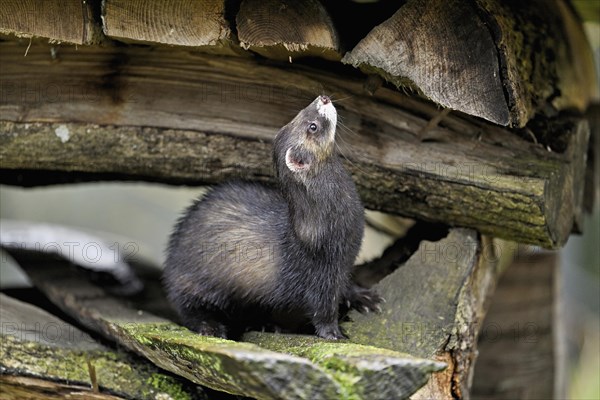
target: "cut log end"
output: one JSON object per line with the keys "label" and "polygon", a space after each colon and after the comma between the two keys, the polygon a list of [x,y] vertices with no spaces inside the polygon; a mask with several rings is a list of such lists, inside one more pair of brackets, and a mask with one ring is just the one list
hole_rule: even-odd
{"label": "cut log end", "polygon": [[338,36],[332,21],[324,7],[317,0],[301,1],[270,1],[244,0],[241,5],[239,12],[236,17],[238,36],[242,47],[258,53],[266,57],[281,60],[287,60],[299,57],[314,56],[325,58],[331,60],[338,60],[342,57],[339,53],[340,47]]}

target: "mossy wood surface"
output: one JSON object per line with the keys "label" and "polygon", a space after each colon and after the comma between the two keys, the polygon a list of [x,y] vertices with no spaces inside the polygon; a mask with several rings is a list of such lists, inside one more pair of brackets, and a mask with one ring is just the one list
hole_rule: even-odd
{"label": "mossy wood surface", "polygon": [[[42,395],[58,397],[65,396],[77,399],[93,398],[102,399],[120,398],[153,399],[205,399],[202,390],[184,380],[166,374],[147,361],[122,352],[112,350],[98,343],[86,333],[34,306],[0,294],[0,395],[3,399],[34,398],[49,398]],[[93,390],[92,375],[99,388],[98,393]],[[28,386],[32,393],[23,394],[24,386]],[[93,373],[89,369],[88,362],[92,365]]]}
{"label": "mossy wood surface", "polygon": [[[58,49],[58,61],[52,60],[48,46],[32,45],[26,58],[22,58],[26,43],[0,42],[2,101],[0,105],[0,161],[4,182],[26,170],[95,173],[97,179],[116,176],[176,183],[214,183],[235,177],[267,181],[273,181],[270,142],[278,130],[320,92],[335,93],[344,100],[337,102],[341,123],[338,129],[338,143],[367,208],[472,228],[494,236],[554,248],[565,243],[580,209],[588,131],[585,121],[564,121],[543,126],[565,142],[553,150],[504,129],[450,115],[440,126],[427,129],[424,143],[417,138],[430,119],[439,113],[435,108],[383,87],[373,96],[364,94],[362,81],[303,67],[278,68],[243,59],[137,48],[109,49],[88,47]],[[48,183],[49,177],[43,174],[41,181]]]}
{"label": "mossy wood surface", "polygon": [[433,358],[448,364],[448,369],[432,376],[427,385],[414,395],[414,399],[455,399],[468,398],[471,383],[470,378],[477,353],[477,337],[486,309],[487,300],[493,293],[498,276],[512,260],[516,247],[514,243],[478,236],[473,230],[455,229],[445,238],[436,242],[422,241],[418,250],[405,264],[372,287],[386,299],[381,315],[350,313],[353,322],[343,324],[353,342],[371,345],[411,354],[418,357]]}
{"label": "mossy wood surface", "polygon": [[85,386],[81,386],[71,383],[60,383],[31,377],[6,375],[2,374],[0,377],[0,397],[4,400],[61,400],[65,399],[76,400],[121,400],[125,398],[105,393],[97,393]]}
{"label": "mossy wood surface", "polygon": [[251,0],[228,2],[221,0],[190,1],[94,0],[84,2],[55,0],[29,1],[6,0],[0,12],[0,33],[6,36],[46,38],[53,42],[84,44],[101,41],[120,48],[120,42],[179,47],[211,53],[251,56],[257,53],[266,58],[286,61],[308,56],[336,60],[344,56],[343,62],[358,67],[368,74],[378,74],[400,88],[409,87],[440,105],[504,125],[523,126],[538,112],[551,116],[557,110],[584,110],[593,95],[598,95],[593,66],[593,58],[581,24],[567,0],[535,0],[516,2],[497,0],[416,0],[393,2],[369,2],[358,5],[345,2],[321,2],[314,0],[284,1],[257,1]]}
{"label": "mossy wood surface", "polygon": [[407,398],[426,382],[430,374],[445,367],[444,363],[416,358],[405,354],[373,347],[299,337],[288,337],[284,339],[279,335],[256,333],[248,336],[249,342],[237,342],[198,335],[174,323],[142,311],[129,308],[125,303],[106,295],[103,290],[89,283],[60,260],[49,260],[32,254],[14,253],[16,259],[37,287],[45,293],[57,306],[89,328],[148,358],[158,366],[195,382],[221,391],[264,399],[328,399],[335,398],[358,399],[372,399]]}

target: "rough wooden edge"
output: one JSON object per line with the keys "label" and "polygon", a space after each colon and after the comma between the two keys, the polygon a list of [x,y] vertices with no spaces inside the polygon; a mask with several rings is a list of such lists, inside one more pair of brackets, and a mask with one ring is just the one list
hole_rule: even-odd
{"label": "rough wooden edge", "polygon": [[105,41],[102,32],[95,7],[96,1],[85,1],[73,0],[65,1],[49,0],[41,1],[4,0],[2,6],[2,11],[0,11],[0,34],[6,36],[14,36],[22,38],[40,38],[47,39],[53,43],[69,43],[79,45],[86,45],[97,44]]}
{"label": "rough wooden edge", "polygon": [[241,55],[245,52],[240,48],[228,22],[225,17],[225,1],[215,0],[194,1],[181,3],[177,1],[155,1],[101,0],[102,26],[105,36],[126,43],[140,43],[144,44],[178,46],[202,51],[215,54],[236,55]]}
{"label": "rough wooden edge", "polygon": [[537,114],[554,115],[557,110],[576,110],[583,113],[591,100],[599,94],[594,69],[593,55],[580,22],[564,0],[534,0],[526,2],[505,2],[497,0],[448,1],[414,0],[404,5],[389,19],[375,28],[341,60],[368,73],[376,73],[400,88],[409,87],[418,90],[422,95],[443,106],[485,119],[501,125],[523,127]]}
{"label": "rough wooden edge", "polygon": [[408,87],[416,89],[425,97],[444,107],[486,119],[500,125],[510,125],[510,115],[503,90],[495,45],[488,30],[478,17],[475,7],[468,1],[458,0],[413,0],[400,7],[398,11],[386,21],[376,27],[343,58],[342,62],[355,66],[366,72],[377,73],[399,88]]}
{"label": "rough wooden edge", "polygon": [[96,393],[91,388],[77,385],[71,382],[63,383],[54,382],[32,377],[15,376],[0,374],[0,396],[5,400],[61,400],[66,398],[76,400],[123,400],[123,397],[102,393]]}
{"label": "rough wooden edge", "polygon": [[474,231],[458,229],[451,231],[448,237],[436,242],[422,242],[418,250],[406,263],[373,287],[386,299],[381,316],[375,315],[349,314],[354,323],[344,325],[353,341],[357,343],[370,343],[375,346],[412,354],[425,358],[434,358],[449,365],[447,369],[433,375],[426,385],[410,398],[417,399],[457,399],[468,398],[474,362],[477,354],[477,335],[498,276],[509,263],[514,254],[516,244],[486,237],[479,237]]}
{"label": "rough wooden edge", "polygon": [[283,1],[243,0],[236,16],[236,25],[238,38],[242,47],[260,54],[265,57],[279,60],[290,61],[297,57],[316,56],[331,60],[341,60],[339,37],[330,17],[324,6],[318,0],[294,1]]}
{"label": "rough wooden edge", "polygon": [[576,110],[583,113],[594,93],[598,93],[592,52],[585,36],[582,25],[564,0],[536,0],[510,3],[496,0],[474,0],[480,16],[489,29],[497,46],[503,84],[506,91],[512,126],[525,126],[529,120],[539,113],[552,115],[557,110]]}

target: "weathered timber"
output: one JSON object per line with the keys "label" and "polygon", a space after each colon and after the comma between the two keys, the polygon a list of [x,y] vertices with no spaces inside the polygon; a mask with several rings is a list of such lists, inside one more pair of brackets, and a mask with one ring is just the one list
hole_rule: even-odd
{"label": "weathered timber", "polygon": [[426,383],[431,373],[445,369],[446,364],[441,362],[435,362],[406,355],[402,360],[398,360],[398,353],[393,351],[388,353],[384,350],[370,346],[362,346],[351,343],[325,343],[317,337],[250,332],[244,335],[244,341],[249,341],[267,349],[306,358],[317,364],[322,366],[341,381],[352,382],[352,387],[342,387],[341,398],[379,399],[383,400],[401,398],[407,398]]}
{"label": "weathered timber", "polygon": [[93,1],[68,0],[64,1],[54,0],[37,1],[33,0],[3,0],[0,10],[0,35],[13,35],[19,37],[36,38],[46,38],[53,42],[63,42],[75,44],[96,44],[104,40],[98,20],[99,14],[99,2]]}
{"label": "weathered timber", "polygon": [[471,227],[493,236],[558,248],[567,238],[579,205],[589,128],[583,120],[558,125],[557,130],[563,133],[566,150],[551,152],[504,129],[483,123],[474,123],[451,114],[427,133],[429,141],[419,142],[417,135],[438,112],[433,106],[409,98],[393,90],[382,88],[373,96],[364,95],[362,80],[290,64],[286,69],[258,64],[249,59],[144,49],[60,48],[60,62],[52,62],[47,47],[33,44],[26,59],[22,57],[24,45],[4,41],[0,45],[2,64],[0,114],[0,165],[4,172],[24,170],[51,170],[121,174],[178,183],[213,183],[233,177],[273,181],[270,142],[277,131],[320,92],[335,93],[346,100],[337,103],[342,124],[338,130],[338,142],[367,208],[460,226]]}
{"label": "weathered timber", "polygon": [[375,72],[399,87],[407,86],[415,88],[428,98],[445,107],[483,118],[501,125],[524,126],[537,112],[547,112],[548,108],[585,110],[590,99],[597,92],[592,55],[581,26],[563,0],[540,0],[525,2],[506,2],[495,0],[412,0],[400,8],[391,18],[374,28],[342,61],[353,65],[367,72]]}
{"label": "weathered timber", "polygon": [[477,335],[486,310],[487,299],[493,293],[498,276],[509,263],[516,247],[514,243],[481,237],[471,230],[456,229],[450,231],[449,236],[437,242],[422,242],[418,250],[405,264],[372,287],[386,299],[381,315],[350,313],[351,322],[343,325],[353,342],[369,344],[426,358],[434,358],[450,365],[446,370],[433,375],[427,384],[411,398],[418,399],[457,399],[468,398],[471,383],[470,379],[477,352]]}
{"label": "weathered timber", "polygon": [[[172,322],[145,312],[129,308],[125,303],[106,295],[101,288],[92,285],[68,268],[63,260],[49,260],[30,253],[11,252],[37,287],[45,293],[54,304],[89,328],[144,356],[162,368],[180,375],[192,381],[221,391],[264,399],[326,399],[335,398],[370,399],[407,398],[426,382],[429,374],[444,368],[444,363],[416,358],[405,354],[373,347],[334,342],[289,335],[273,344],[274,335],[257,333],[247,336],[253,343],[239,342],[198,335]],[[381,393],[369,390],[377,385],[386,390]]]}
{"label": "weathered timber", "polygon": [[232,33],[228,22],[225,18],[225,2],[221,0],[188,1],[102,0],[102,13],[103,29],[106,36],[123,42],[173,45],[191,47],[212,53],[235,54],[243,52],[236,44],[236,40]]}
{"label": "weathered timber", "polygon": [[76,400],[121,400],[125,398],[103,393],[95,393],[90,388],[70,383],[59,383],[30,377],[18,376],[0,375],[0,395],[3,400],[61,400],[66,398]]}
{"label": "weathered timber", "polygon": [[584,193],[584,200],[583,208],[586,213],[593,213],[594,208],[600,199],[600,103],[591,106],[588,111],[587,116],[590,126],[590,136],[586,164],[585,184]]}
{"label": "weathered timber", "polygon": [[562,353],[557,329],[561,319],[558,309],[558,255],[553,253],[528,254],[521,251],[518,259],[507,270],[500,279],[488,313],[481,328],[478,346],[480,353],[475,367],[472,394],[473,398],[490,400],[511,398],[527,400],[534,399],[566,398],[564,372],[560,369]]}
{"label": "weathered timber", "polygon": [[510,118],[502,87],[496,48],[487,28],[477,17],[473,4],[460,0],[412,0],[400,8],[391,18],[374,28],[351,52],[346,54],[342,61],[361,68],[367,72],[376,72],[399,87],[408,86],[419,90],[424,96],[445,107],[481,117],[502,125],[509,125]]}
{"label": "weathered timber", "polygon": [[535,0],[523,2],[510,2],[494,0],[474,0],[479,8],[482,21],[488,26],[497,46],[501,70],[501,78],[505,88],[513,126],[523,126],[537,113],[552,114],[559,110],[569,109],[584,112],[591,99],[598,96],[598,85],[595,73],[593,55],[580,21],[566,0]]}
{"label": "weathered timber", "polygon": [[241,4],[236,20],[237,33],[241,46],[269,58],[288,61],[298,57],[311,56],[317,56],[332,60],[341,60],[338,35],[329,15],[323,5],[317,0],[296,1],[290,0],[244,0]]}
{"label": "weathered timber", "polygon": [[[43,387],[43,392],[36,397],[32,394],[30,398],[47,398],[40,395],[53,395],[57,398],[68,395],[72,398],[95,398],[102,399],[115,398],[111,394],[127,398],[146,399],[159,399],[166,396],[171,398],[186,399],[206,398],[201,390],[181,379],[165,374],[152,364],[122,352],[115,351],[99,344],[86,333],[36,307],[0,294],[0,372],[2,377],[0,389],[3,398],[12,398],[24,390],[23,386],[31,384],[25,377],[40,379],[33,387]],[[94,367],[95,380],[101,391],[94,393],[88,362]],[[67,381],[68,385],[56,383]]]}

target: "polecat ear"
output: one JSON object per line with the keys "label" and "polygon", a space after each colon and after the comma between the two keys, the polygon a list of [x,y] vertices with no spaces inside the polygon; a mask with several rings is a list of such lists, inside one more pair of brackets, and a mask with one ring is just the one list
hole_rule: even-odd
{"label": "polecat ear", "polygon": [[286,165],[290,170],[295,173],[305,171],[310,167],[311,163],[310,157],[308,157],[308,154],[292,147],[290,147],[286,152],[285,159]]}

